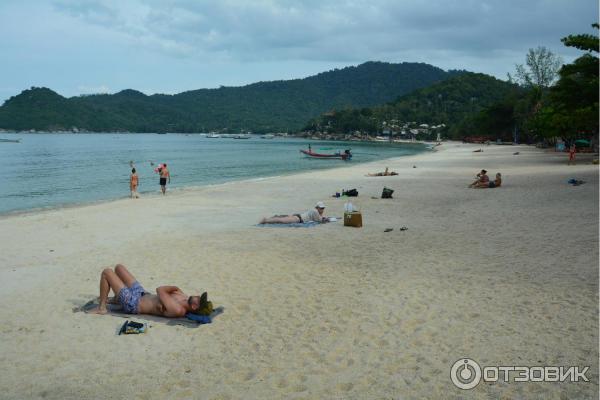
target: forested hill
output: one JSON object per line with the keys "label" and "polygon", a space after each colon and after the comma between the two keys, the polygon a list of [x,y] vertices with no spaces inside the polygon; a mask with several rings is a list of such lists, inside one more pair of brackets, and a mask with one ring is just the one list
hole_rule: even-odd
{"label": "forested hill", "polygon": [[[323,131],[334,134],[346,134],[357,131],[374,133],[381,132],[385,122],[387,127],[395,131],[394,123],[400,125],[412,121],[434,125],[443,124],[447,126],[447,132],[452,137],[459,137],[469,134],[474,135],[474,124],[480,116],[491,108],[501,108],[503,103],[512,97],[518,97],[521,92],[518,86],[484,74],[467,72],[457,76],[412,92],[384,105],[372,107],[336,110],[332,112],[325,113],[311,121],[305,128],[306,130]],[[511,121],[512,117],[510,115],[495,124],[502,127],[508,123],[507,131],[512,129]]]}
{"label": "forested hill", "polygon": [[431,65],[420,63],[406,63],[394,64],[378,62],[368,62],[358,66],[337,69],[302,79],[256,83],[241,87],[221,87],[217,89],[201,89],[173,95],[158,94],[149,96],[137,91],[128,89],[111,95],[107,94],[91,95],[65,98],[47,88],[32,88],[6,101],[0,109],[0,128],[19,130],[63,130],[75,127],[81,130],[96,131],[165,132],[196,132],[227,129],[231,132],[238,132],[242,129],[258,132],[299,130],[311,119],[332,109],[367,107],[386,103],[400,96],[460,74],[456,71],[447,72]]}

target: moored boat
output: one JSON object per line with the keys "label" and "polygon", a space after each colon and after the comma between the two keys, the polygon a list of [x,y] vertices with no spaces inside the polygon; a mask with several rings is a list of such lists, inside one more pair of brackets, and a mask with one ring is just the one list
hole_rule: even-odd
{"label": "moored boat", "polygon": [[16,139],[8,139],[0,138],[0,142],[9,143],[20,143],[21,139],[20,138]]}
{"label": "moored boat", "polygon": [[349,160],[352,158],[352,154],[350,150],[348,149],[343,152],[338,152],[331,154],[314,153],[312,150],[307,150],[301,149],[300,152],[311,158],[328,159],[336,159]]}

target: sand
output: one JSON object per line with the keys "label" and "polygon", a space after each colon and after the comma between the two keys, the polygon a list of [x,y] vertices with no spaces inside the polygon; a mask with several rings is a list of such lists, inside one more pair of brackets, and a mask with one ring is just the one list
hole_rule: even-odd
{"label": "sand", "polygon": [[[367,164],[344,164],[336,169],[171,192],[167,194],[0,218],[1,249],[0,254],[0,399],[119,399],[311,399],[534,398],[555,399],[598,398],[598,167],[585,159],[575,166],[566,166],[566,156],[526,146],[484,146],[484,153],[472,153],[478,146],[446,142],[434,152]],[[188,293],[208,291],[210,300],[226,309],[212,324],[193,328],[153,322],[147,334],[116,336],[123,318],[73,313],[72,309],[97,296],[100,270],[119,262],[125,264],[148,290],[173,283]],[[468,392],[455,387],[449,378],[452,363],[465,356],[485,365],[590,366],[588,383],[483,382]],[[338,222],[307,229],[256,227],[259,217],[308,210],[318,199],[327,202],[326,214],[341,217],[345,200],[329,197],[336,191],[356,187],[361,195],[352,202],[362,208],[364,228],[347,228]],[[504,175],[503,188],[478,190],[466,188],[481,167]],[[387,166],[400,173],[394,177],[366,177],[365,173],[381,171]],[[376,199],[385,185],[395,190],[393,200]],[[566,184],[571,177],[587,181],[579,187]]]}

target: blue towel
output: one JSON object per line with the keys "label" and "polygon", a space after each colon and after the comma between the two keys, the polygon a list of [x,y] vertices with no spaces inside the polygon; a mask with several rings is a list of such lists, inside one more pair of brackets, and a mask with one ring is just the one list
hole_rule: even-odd
{"label": "blue towel", "polygon": [[189,313],[188,312],[185,316],[189,319],[197,322],[200,324],[207,324],[212,322],[212,320],[211,316],[206,316]]}
{"label": "blue towel", "polygon": [[266,227],[287,228],[309,228],[314,227],[321,224],[319,222],[311,221],[304,223],[300,223],[278,224],[258,224],[255,226],[262,227]]}

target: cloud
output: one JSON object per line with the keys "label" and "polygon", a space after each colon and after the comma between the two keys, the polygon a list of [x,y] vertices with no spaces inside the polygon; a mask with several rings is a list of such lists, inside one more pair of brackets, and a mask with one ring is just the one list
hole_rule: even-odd
{"label": "cloud", "polygon": [[[76,18],[127,34],[131,42],[149,49],[182,57],[210,56],[220,60],[252,61],[286,59],[309,59],[323,61],[354,61],[378,59],[400,55],[409,50],[490,55],[499,49],[508,49],[528,42],[528,46],[560,44],[556,24],[565,23],[567,33],[581,29],[582,18],[588,18],[589,2],[584,1],[573,2],[546,0],[517,1],[431,0],[426,3],[415,0],[393,1],[355,0],[329,2],[325,1],[242,1],[238,0],[204,1],[173,0],[168,2],[153,0],[134,0],[126,2],[96,0],[83,3],[76,1],[60,1],[56,8]],[[568,3],[572,16],[564,15]]]}
{"label": "cloud", "polygon": [[288,79],[302,77],[333,68],[354,65],[367,61],[424,62],[446,69],[464,69],[491,74],[503,78],[518,63],[523,63],[527,50],[541,45],[560,55],[568,62],[581,53],[562,45],[559,38],[575,33],[594,32],[590,26],[599,13],[597,0],[274,0],[27,0],[1,0],[0,5],[0,50],[3,56],[3,74],[0,85],[21,87],[50,86],[71,95],[78,90],[94,90],[100,88],[153,88],[157,91],[175,92],[193,88],[238,85],[264,80]]}

